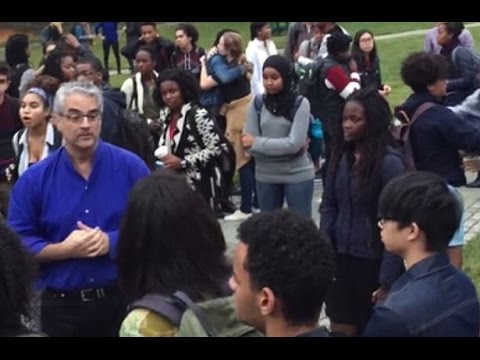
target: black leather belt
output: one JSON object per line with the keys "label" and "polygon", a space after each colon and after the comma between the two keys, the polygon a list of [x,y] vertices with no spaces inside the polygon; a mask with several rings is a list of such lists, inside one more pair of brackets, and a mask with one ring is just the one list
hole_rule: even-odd
{"label": "black leather belt", "polygon": [[107,286],[109,287],[95,288],[86,289],[71,291],[67,291],[51,289],[46,289],[45,292],[49,295],[56,299],[61,299],[82,302],[92,302],[97,301],[111,297],[119,294],[119,290],[117,286]]}

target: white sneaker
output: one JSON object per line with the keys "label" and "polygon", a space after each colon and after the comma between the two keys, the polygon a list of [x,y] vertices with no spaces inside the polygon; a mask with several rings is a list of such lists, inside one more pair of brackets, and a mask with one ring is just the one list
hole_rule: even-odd
{"label": "white sneaker", "polygon": [[240,210],[236,210],[233,214],[229,215],[224,218],[225,221],[244,221],[251,217],[252,216],[251,212],[250,214],[244,213]]}
{"label": "white sneaker", "polygon": [[258,208],[253,207],[252,209],[252,213],[254,214],[258,214],[262,211]]}

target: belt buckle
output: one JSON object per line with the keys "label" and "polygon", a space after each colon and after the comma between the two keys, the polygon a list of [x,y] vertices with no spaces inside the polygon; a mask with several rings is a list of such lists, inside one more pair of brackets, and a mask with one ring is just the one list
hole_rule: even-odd
{"label": "belt buckle", "polygon": [[86,289],[80,291],[80,294],[82,302],[91,302],[95,300],[96,300],[96,293],[93,291],[96,289]]}

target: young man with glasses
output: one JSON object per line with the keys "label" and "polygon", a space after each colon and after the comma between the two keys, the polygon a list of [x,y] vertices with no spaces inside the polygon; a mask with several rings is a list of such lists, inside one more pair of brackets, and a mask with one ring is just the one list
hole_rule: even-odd
{"label": "young man with glasses", "polygon": [[115,264],[118,233],[120,221],[126,208],[128,193],[139,179],[148,175],[149,171],[145,163],[133,154],[99,140],[103,103],[101,90],[91,83],[71,82],[62,85],[56,94],[53,112],[55,124],[62,135],[65,145],[49,157],[26,171],[16,184],[12,192],[8,221],[10,225],[22,238],[23,242],[33,253],[40,264],[40,286],[42,290],[41,321],[42,331],[50,336],[116,336],[126,308],[116,283],[117,273]]}
{"label": "young man with glasses", "polygon": [[364,336],[469,336],[478,337],[480,329],[480,314],[478,297],[474,285],[468,276],[450,263],[447,251],[448,245],[460,223],[461,215],[461,207],[445,181],[439,176],[425,172],[414,172],[394,178],[383,190],[380,198],[379,209],[381,236],[386,250],[402,257],[407,270],[393,285],[386,299],[375,306],[373,314],[367,326]]}

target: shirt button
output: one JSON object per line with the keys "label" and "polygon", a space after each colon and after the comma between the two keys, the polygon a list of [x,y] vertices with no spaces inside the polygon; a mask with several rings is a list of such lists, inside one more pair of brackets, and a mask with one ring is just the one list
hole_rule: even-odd
{"label": "shirt button", "polygon": [[88,186],[89,185],[85,186],[85,190],[88,190]]}
{"label": "shirt button", "polygon": [[89,214],[90,210],[89,212],[89,209],[86,209],[85,212],[87,214]]}
{"label": "shirt button", "polygon": [[94,281],[94,279],[92,278],[89,280],[92,284]]}

